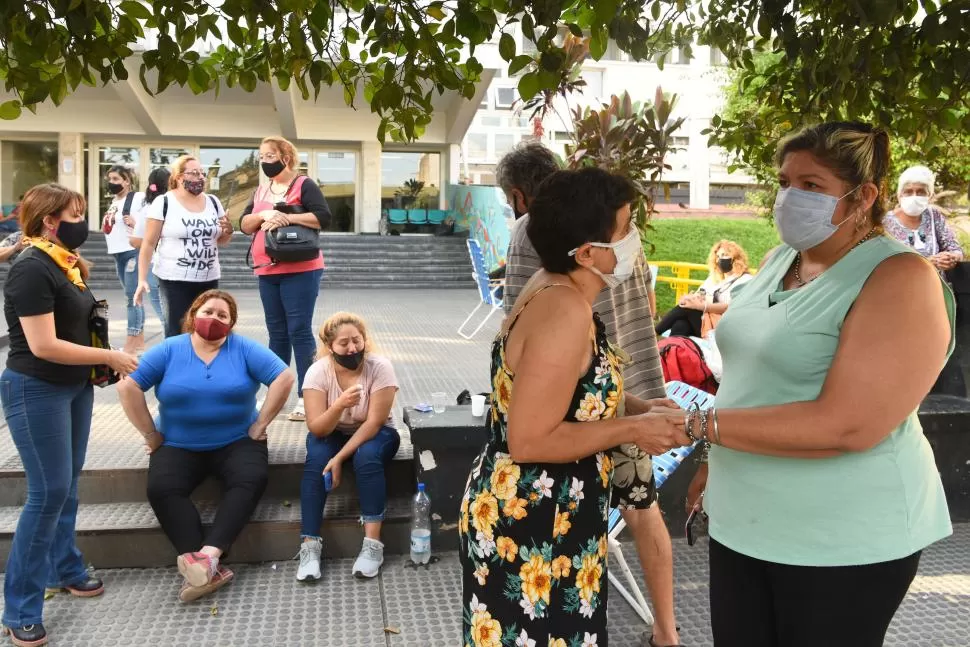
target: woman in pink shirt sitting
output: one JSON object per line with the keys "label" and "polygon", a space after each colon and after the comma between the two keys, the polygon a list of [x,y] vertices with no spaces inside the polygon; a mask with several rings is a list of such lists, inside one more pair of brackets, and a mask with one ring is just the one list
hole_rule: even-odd
{"label": "woman in pink shirt sitting", "polygon": [[393,367],[388,359],[374,353],[364,321],[353,313],[339,312],[330,317],[318,332],[322,343],[319,359],[308,369],[303,385],[308,427],[307,456],[301,488],[302,515],[300,561],[297,577],[299,581],[317,580],[321,577],[320,562],[322,549],[321,524],[327,493],[324,479],[332,480],[332,489],[339,485],[344,463],[352,458],[365,533],[361,551],[353,567],[353,575],[367,579],[376,576],[383,562],[383,546],[380,535],[387,500],[385,470],[398,450],[400,439],[390,415],[398,385]]}

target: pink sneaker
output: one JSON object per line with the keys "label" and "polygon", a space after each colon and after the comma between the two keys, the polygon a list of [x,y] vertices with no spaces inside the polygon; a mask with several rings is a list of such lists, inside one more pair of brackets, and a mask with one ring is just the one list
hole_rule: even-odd
{"label": "pink sneaker", "polygon": [[218,560],[200,552],[194,552],[181,554],[177,560],[179,573],[183,576],[190,586],[197,587],[205,587],[210,583],[217,573],[218,567]]}
{"label": "pink sneaker", "polygon": [[184,603],[194,601],[204,596],[214,592],[229,583],[233,579],[234,574],[230,569],[219,566],[217,572],[206,586],[198,587],[192,586],[188,582],[184,582],[179,592],[179,600]]}

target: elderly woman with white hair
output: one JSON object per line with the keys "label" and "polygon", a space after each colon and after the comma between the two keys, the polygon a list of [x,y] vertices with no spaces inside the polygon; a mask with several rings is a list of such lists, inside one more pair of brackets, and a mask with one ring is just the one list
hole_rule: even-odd
{"label": "elderly woman with white hair", "polygon": [[889,235],[906,244],[925,257],[942,273],[952,269],[964,258],[963,250],[957,241],[942,212],[929,205],[934,195],[935,175],[930,169],[924,166],[913,166],[906,169],[899,177],[897,194],[898,206],[886,215],[883,224],[886,231]]}

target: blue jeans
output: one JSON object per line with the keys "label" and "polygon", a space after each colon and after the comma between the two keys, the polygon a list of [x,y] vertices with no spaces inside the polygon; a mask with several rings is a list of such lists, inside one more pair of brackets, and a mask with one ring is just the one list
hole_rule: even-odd
{"label": "blue jeans", "polygon": [[[143,334],[145,314],[144,307],[134,303],[134,297],[138,284],[138,258],[139,250],[131,250],[114,255],[117,275],[123,287],[127,301],[127,336],[137,336]],[[157,280],[150,266],[148,274],[148,280],[150,288],[149,299],[164,329],[165,316],[162,309]]]}
{"label": "blue jeans", "polygon": [[17,525],[6,567],[4,590],[5,605],[2,621],[5,626],[18,627],[42,622],[45,587],[69,586],[85,581],[88,576],[83,558],[75,543],[75,530],[78,504],[77,487],[88,444],[93,408],[93,389],[89,384],[66,385],[55,384],[6,369],[0,376],[0,397],[9,429],[22,461],[27,480],[27,499]]}
{"label": "blue jeans", "polygon": [[298,381],[298,393],[301,398],[305,374],[313,362],[316,350],[312,326],[313,312],[319,291],[323,270],[313,270],[299,273],[259,276],[259,289],[269,336],[269,347],[285,364],[290,365],[291,355],[295,355]]}
{"label": "blue jeans", "polygon": [[[385,470],[399,448],[401,438],[395,428],[383,426],[376,436],[363,443],[354,453],[353,462],[363,523],[384,521],[387,496]],[[336,456],[351,436],[336,430],[322,439],[309,433],[306,440],[307,454],[301,486],[301,502],[302,514],[301,537],[319,537],[322,518],[327,495],[324,489],[322,473],[327,463]]]}

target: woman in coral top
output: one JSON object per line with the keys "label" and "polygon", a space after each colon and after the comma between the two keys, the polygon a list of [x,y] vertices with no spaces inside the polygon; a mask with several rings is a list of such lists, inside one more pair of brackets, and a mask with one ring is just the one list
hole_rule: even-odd
{"label": "woman in coral top", "polygon": [[[288,365],[295,354],[298,383],[298,403],[288,417],[295,421],[305,420],[302,388],[305,375],[314,360],[316,350],[312,328],[312,318],[324,267],[322,254],[312,261],[276,263],[266,254],[265,239],[266,233],[287,225],[301,225],[318,230],[326,228],[330,222],[331,214],[325,198],[316,183],[298,173],[299,156],[294,144],[281,137],[266,137],[260,145],[261,170],[271,181],[257,188],[240,221],[240,228],[244,233],[253,235],[252,255],[269,336],[269,347]],[[279,203],[301,206],[305,212],[300,214],[284,213],[276,209]]]}

